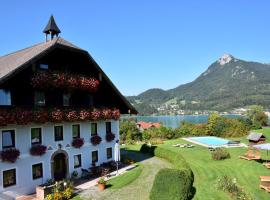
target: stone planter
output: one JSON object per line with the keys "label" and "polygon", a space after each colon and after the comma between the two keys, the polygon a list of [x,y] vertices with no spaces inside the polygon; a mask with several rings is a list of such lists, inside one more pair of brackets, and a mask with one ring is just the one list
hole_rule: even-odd
{"label": "stone planter", "polygon": [[50,185],[52,186],[37,186],[36,189],[36,198],[40,200],[44,200],[47,195],[52,193],[52,188],[53,190],[54,185]]}

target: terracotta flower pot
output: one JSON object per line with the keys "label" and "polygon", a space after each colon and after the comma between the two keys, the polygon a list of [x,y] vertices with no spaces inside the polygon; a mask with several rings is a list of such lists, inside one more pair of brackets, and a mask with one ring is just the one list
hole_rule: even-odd
{"label": "terracotta flower pot", "polygon": [[100,191],[103,191],[105,189],[106,185],[104,184],[98,184],[98,187]]}

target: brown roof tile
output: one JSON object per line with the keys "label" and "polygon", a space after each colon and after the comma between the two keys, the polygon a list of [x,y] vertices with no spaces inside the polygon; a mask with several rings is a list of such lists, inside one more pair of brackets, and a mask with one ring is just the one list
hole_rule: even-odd
{"label": "brown roof tile", "polygon": [[80,48],[65,40],[61,38],[56,38],[52,40],[47,42],[43,42],[27,48],[8,54],[0,57],[0,80],[5,77],[11,74],[17,69],[28,62],[29,61],[43,52],[56,44],[67,46],[81,50]]}

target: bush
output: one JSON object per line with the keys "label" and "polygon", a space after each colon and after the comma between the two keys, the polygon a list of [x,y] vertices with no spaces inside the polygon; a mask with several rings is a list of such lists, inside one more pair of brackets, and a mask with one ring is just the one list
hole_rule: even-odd
{"label": "bush", "polygon": [[150,199],[153,200],[159,200],[163,199],[170,200],[184,200],[189,199],[190,195],[190,191],[186,189],[190,187],[189,182],[186,182],[187,176],[186,178],[187,174],[184,171],[176,169],[161,169],[156,176],[153,185],[150,195]]}
{"label": "bush", "polygon": [[216,183],[217,188],[225,192],[229,192],[232,197],[232,199],[239,200],[252,200],[253,198],[248,194],[237,184],[236,179],[231,179],[233,178],[226,176],[221,177],[223,178],[218,179],[217,184]]}
{"label": "bush", "polygon": [[215,160],[223,160],[227,158],[231,158],[230,157],[229,151],[228,153],[225,149],[217,148],[216,150],[212,152],[212,159]]}
{"label": "bush", "polygon": [[[142,139],[142,134],[137,127],[136,122],[133,120],[124,120],[120,122],[120,131],[119,129],[120,136],[120,140],[125,143],[132,143],[133,140],[141,141]],[[129,141],[126,141],[127,140]]]}
{"label": "bush", "polygon": [[154,138],[149,141],[151,145],[155,145],[162,144],[164,143],[162,139],[158,138]]}
{"label": "bush", "polygon": [[156,156],[167,160],[173,164],[174,169],[163,169],[156,175],[153,186],[150,193],[150,199],[153,200],[165,199],[168,200],[184,200],[189,199],[192,195],[194,176],[192,171],[182,156],[170,150],[161,147],[153,146],[149,146],[145,144],[141,147],[140,151],[146,153],[150,153]]}

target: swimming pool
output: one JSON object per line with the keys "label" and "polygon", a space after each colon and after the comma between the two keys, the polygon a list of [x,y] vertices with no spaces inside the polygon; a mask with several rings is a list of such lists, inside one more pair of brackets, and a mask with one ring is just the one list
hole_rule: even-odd
{"label": "swimming pool", "polygon": [[205,136],[201,137],[193,137],[185,138],[186,140],[191,142],[197,144],[208,147],[210,147],[215,146],[213,147],[223,146],[228,144],[229,140],[228,140],[221,138],[213,136]]}

